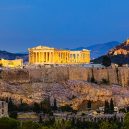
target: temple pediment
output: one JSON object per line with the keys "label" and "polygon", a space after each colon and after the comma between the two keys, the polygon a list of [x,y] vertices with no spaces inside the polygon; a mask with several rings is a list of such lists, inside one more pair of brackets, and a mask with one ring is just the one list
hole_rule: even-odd
{"label": "temple pediment", "polygon": [[50,47],[44,46],[40,46],[42,45],[35,47],[34,47],[30,49],[41,50],[46,50],[55,49]]}

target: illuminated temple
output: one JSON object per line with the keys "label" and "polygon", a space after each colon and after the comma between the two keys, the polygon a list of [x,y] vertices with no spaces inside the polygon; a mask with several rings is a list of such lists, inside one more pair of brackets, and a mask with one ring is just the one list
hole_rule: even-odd
{"label": "illuminated temple", "polygon": [[15,68],[19,68],[23,66],[23,59],[18,59],[12,60],[0,59],[0,66],[4,67]]}
{"label": "illuminated temple", "polygon": [[90,63],[90,51],[85,49],[84,49],[81,51],[75,51],[65,50],[59,49],[43,46],[38,46],[36,47],[27,49],[29,50],[29,64],[86,64]]}

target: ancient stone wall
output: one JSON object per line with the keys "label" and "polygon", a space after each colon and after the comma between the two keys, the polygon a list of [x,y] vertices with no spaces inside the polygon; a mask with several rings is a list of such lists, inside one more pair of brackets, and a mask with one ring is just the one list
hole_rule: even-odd
{"label": "ancient stone wall", "polygon": [[78,67],[53,67],[51,68],[47,68],[29,69],[9,70],[4,70],[0,72],[0,76],[2,80],[11,83],[19,83],[36,82],[53,83],[57,82],[57,83],[66,81],[67,80],[76,80],[89,81],[93,79],[94,77],[95,82],[100,83],[105,83],[103,82],[104,80],[106,81],[110,84],[114,84],[124,86],[129,86],[129,70],[127,67],[113,68],[93,68],[95,69],[90,68]]}
{"label": "ancient stone wall", "polygon": [[2,70],[0,73],[0,78],[4,81],[8,83],[26,83],[30,81],[29,74],[28,70],[22,69],[16,70],[18,69],[12,69],[10,70]]}

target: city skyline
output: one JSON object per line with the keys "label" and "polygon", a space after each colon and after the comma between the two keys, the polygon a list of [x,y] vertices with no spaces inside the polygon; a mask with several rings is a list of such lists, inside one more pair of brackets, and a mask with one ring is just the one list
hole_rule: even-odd
{"label": "city skyline", "polygon": [[41,45],[53,47],[58,48],[68,48],[85,47],[99,43],[103,43],[111,41],[117,41],[121,42],[129,37],[129,32],[128,30],[129,26],[129,16],[128,18],[129,7],[128,9],[129,1],[127,0],[123,1],[119,0],[113,0],[115,1],[108,0],[102,1],[104,0],[82,0],[81,2],[76,0],[55,0],[57,1],[49,0],[36,0],[38,1],[30,0],[24,0],[20,1],[14,0],[8,1],[10,0],[0,1],[0,50],[6,50],[12,52],[26,52],[28,48],[35,46]]}

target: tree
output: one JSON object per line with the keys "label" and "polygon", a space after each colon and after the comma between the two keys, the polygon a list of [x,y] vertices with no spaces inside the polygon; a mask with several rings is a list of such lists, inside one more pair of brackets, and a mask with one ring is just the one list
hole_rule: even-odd
{"label": "tree", "polygon": [[51,107],[50,102],[50,98],[45,98],[40,104],[41,106],[41,110],[45,113],[49,113],[47,114],[51,113]]}
{"label": "tree", "polygon": [[17,107],[13,102],[11,98],[11,96],[8,101],[8,108],[9,112],[16,111],[17,109]]}
{"label": "tree", "polygon": [[72,122],[70,121],[64,121],[64,120],[60,122],[55,122],[54,127],[56,129],[72,129]]}
{"label": "tree", "polygon": [[10,118],[0,118],[0,129],[19,129],[20,125],[20,122],[14,119]]}
{"label": "tree", "polygon": [[108,121],[104,121],[99,125],[99,129],[118,129],[118,125],[115,124],[117,123],[109,123]]}
{"label": "tree", "polygon": [[41,109],[40,110],[40,105],[39,104],[35,102],[33,106],[33,111],[37,113],[39,113]]}
{"label": "tree", "polygon": [[42,123],[43,122],[42,117],[40,114],[39,119],[39,123]]}
{"label": "tree", "polygon": [[89,99],[87,103],[87,108],[90,109],[91,109],[91,101]]}
{"label": "tree", "polygon": [[123,125],[124,125],[123,129],[129,129],[129,113],[127,113],[124,118],[124,122]]}
{"label": "tree", "polygon": [[57,110],[57,102],[55,98],[54,99],[54,103],[53,110]]}
{"label": "tree", "polygon": [[23,102],[18,106],[18,110],[24,112],[25,111],[29,111],[30,110],[30,106],[26,103],[23,103]]}
{"label": "tree", "polygon": [[9,117],[16,119],[17,119],[18,113],[17,115],[17,111],[13,111],[9,113]]}
{"label": "tree", "polygon": [[27,122],[23,122],[22,125],[21,129],[41,129],[41,125],[35,122],[29,121],[25,121]]}
{"label": "tree", "polygon": [[110,110],[109,102],[107,101],[105,101],[104,112],[106,114],[108,114]]}
{"label": "tree", "polygon": [[111,97],[110,104],[110,113],[113,114],[114,112],[114,106],[113,99]]}
{"label": "tree", "polygon": [[66,112],[65,111],[69,112],[73,112],[73,108],[71,106],[67,105],[63,106],[60,107],[60,108],[62,112]]}
{"label": "tree", "polygon": [[105,55],[104,57],[103,55],[102,64],[103,65],[106,67],[109,67],[111,64],[111,60],[109,56]]}

